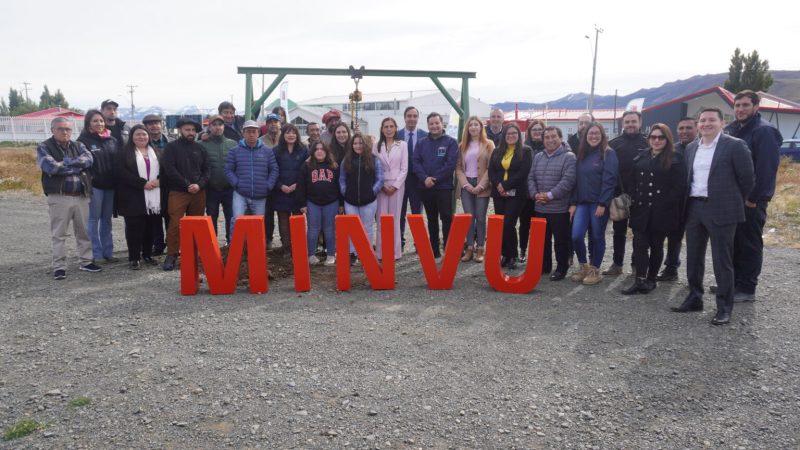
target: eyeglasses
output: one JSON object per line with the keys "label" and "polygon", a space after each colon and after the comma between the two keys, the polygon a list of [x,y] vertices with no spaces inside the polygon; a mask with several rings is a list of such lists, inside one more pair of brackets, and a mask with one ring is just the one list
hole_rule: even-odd
{"label": "eyeglasses", "polygon": [[651,140],[662,140],[666,141],[666,139],[667,139],[665,135],[650,135],[649,138]]}
{"label": "eyeglasses", "polygon": [[519,135],[519,133],[515,131],[509,131],[505,134],[507,135],[511,135],[515,136]]}

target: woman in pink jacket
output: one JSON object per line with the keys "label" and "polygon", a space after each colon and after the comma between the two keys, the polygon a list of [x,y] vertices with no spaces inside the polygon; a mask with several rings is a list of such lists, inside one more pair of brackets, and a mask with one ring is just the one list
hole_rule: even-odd
{"label": "woman in pink jacket", "polygon": [[381,161],[384,177],[384,184],[377,197],[378,232],[376,245],[378,258],[382,259],[382,251],[380,225],[380,217],[384,214],[394,215],[394,256],[396,260],[402,257],[400,227],[400,221],[404,192],[405,181],[408,173],[409,166],[407,145],[405,141],[396,139],[398,129],[395,120],[389,116],[381,121],[380,136],[378,142],[373,145],[373,154]]}

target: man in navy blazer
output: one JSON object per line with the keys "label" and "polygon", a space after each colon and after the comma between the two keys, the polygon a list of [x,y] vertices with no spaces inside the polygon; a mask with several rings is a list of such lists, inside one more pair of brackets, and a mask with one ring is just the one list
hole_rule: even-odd
{"label": "man in navy blazer", "polygon": [[[422,204],[420,194],[419,180],[412,170],[409,170],[405,183],[405,187],[400,220],[401,240],[401,247],[404,248],[405,242],[405,230],[407,206],[410,201],[412,214],[420,214],[422,211]],[[429,134],[425,131],[417,128],[419,116],[419,112],[415,106],[408,106],[404,111],[404,115],[405,127],[398,132],[399,139],[406,141],[409,153],[408,157],[409,168],[413,159],[414,150],[420,140]]]}
{"label": "man in navy blazer", "polygon": [[745,221],[745,202],[754,185],[754,168],[749,149],[744,141],[722,133],[723,115],[719,108],[704,108],[699,114],[698,127],[701,138],[689,144],[686,150],[686,157],[688,172],[689,198],[686,205],[686,236],[687,254],[686,263],[690,292],[682,304],[671,309],[676,312],[702,311],[704,266],[707,243],[711,240],[713,268],[717,284],[716,297],[717,312],[711,322],[716,326],[729,323],[733,306],[734,290],[733,247],[737,224]]}

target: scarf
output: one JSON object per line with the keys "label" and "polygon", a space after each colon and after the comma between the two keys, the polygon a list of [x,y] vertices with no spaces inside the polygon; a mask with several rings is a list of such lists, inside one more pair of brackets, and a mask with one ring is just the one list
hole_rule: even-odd
{"label": "scarf", "polygon": [[[138,173],[139,176],[149,181],[157,180],[159,172],[159,165],[157,157],[152,147],[148,145],[148,157],[150,164],[150,176],[147,175],[147,168],[144,157],[139,150],[135,150]],[[161,214],[160,195],[160,188],[157,187],[149,190],[144,190],[145,203],[147,214]]]}
{"label": "scarf", "polygon": [[108,139],[111,135],[111,131],[107,128],[103,128],[105,129],[103,131],[99,133],[93,132],[95,134],[104,139]]}

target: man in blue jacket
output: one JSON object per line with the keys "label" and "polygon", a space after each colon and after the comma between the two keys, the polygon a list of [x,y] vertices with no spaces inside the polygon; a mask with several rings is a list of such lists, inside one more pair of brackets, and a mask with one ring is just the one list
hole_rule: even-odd
{"label": "man in blue jacket", "polygon": [[234,189],[233,198],[233,220],[231,228],[233,232],[237,218],[243,215],[249,210],[251,215],[263,215],[266,210],[267,195],[273,189],[278,178],[278,165],[273,151],[265,146],[259,139],[259,125],[251,120],[244,123],[242,129],[244,137],[239,143],[239,145],[228,152],[224,172],[230,184]]}
{"label": "man in blue jacket", "polygon": [[444,127],[441,115],[433,111],[427,116],[428,136],[419,141],[413,156],[413,171],[419,181],[420,195],[428,220],[428,230],[435,259],[441,257],[439,234],[439,219],[441,219],[443,242],[446,246],[452,218],[453,177],[458,157],[458,145],[456,140],[444,133]]}
{"label": "man in blue jacket", "polygon": [[750,90],[745,90],[736,94],[734,100],[734,114],[736,120],[725,128],[726,133],[745,141],[749,147],[755,171],[755,184],[745,201],[745,222],[737,224],[733,258],[735,277],[735,287],[734,302],[755,302],[755,292],[763,261],[763,243],[762,236],[767,214],[768,204],[775,192],[776,178],[779,162],[779,149],[783,140],[781,134],[774,125],[762,119],[758,111],[760,100],[758,94]]}

